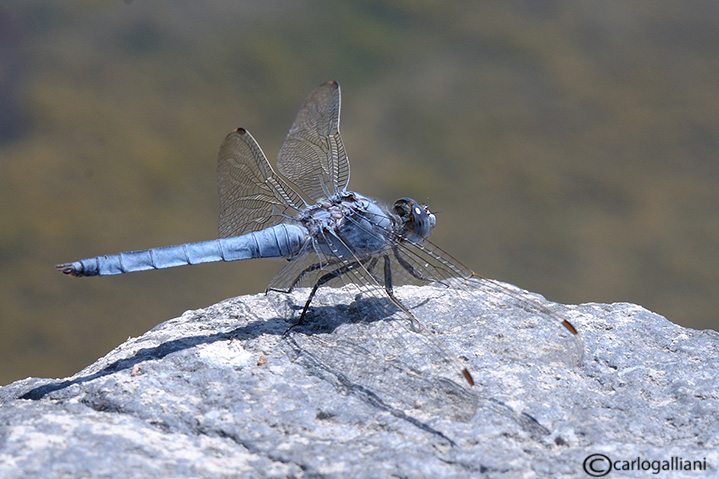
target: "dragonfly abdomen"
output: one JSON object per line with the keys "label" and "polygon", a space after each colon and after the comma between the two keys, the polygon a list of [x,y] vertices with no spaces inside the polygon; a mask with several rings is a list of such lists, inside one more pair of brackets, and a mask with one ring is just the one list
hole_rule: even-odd
{"label": "dragonfly abdomen", "polygon": [[75,276],[92,276],[113,275],[138,271],[167,268],[192,264],[262,258],[292,258],[300,253],[309,235],[307,229],[300,225],[288,224],[281,224],[256,232],[252,232],[244,235],[207,241],[142,250],[109,255],[105,255],[57,265],[61,272]]}

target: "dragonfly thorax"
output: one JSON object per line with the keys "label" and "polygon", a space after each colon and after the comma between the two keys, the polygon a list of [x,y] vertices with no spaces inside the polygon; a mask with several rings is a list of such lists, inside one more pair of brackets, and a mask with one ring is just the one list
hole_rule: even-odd
{"label": "dragonfly thorax", "polygon": [[322,200],[305,211],[301,218],[301,222],[307,229],[317,248],[330,250],[333,255],[371,255],[384,250],[389,245],[389,237],[397,232],[397,227],[401,222],[391,213],[384,210],[368,198],[355,192],[344,191],[330,198]]}

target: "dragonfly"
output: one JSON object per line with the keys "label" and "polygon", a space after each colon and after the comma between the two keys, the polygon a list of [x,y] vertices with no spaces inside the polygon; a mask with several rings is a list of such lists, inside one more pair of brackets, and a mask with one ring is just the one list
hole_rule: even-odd
{"label": "dragonfly", "polygon": [[[402,196],[389,208],[362,194],[348,190],[351,166],[339,130],[341,97],[340,84],[333,80],[314,89],[304,101],[278,153],[275,172],[257,141],[246,128],[239,128],[227,135],[219,151],[217,172],[220,202],[218,239],[94,257],[55,266],[63,273],[77,277],[111,275],[202,263],[263,258],[284,258],[288,261],[271,282],[266,291],[299,298],[290,310],[298,317],[290,329],[300,350],[309,352],[313,361],[332,365],[345,379],[373,390],[391,391],[384,397],[404,395],[408,387],[401,380],[385,381],[377,370],[394,368],[402,377],[425,382],[421,389],[435,391],[438,405],[450,403],[446,397],[460,398],[456,402],[471,404],[476,398],[475,381],[468,367],[425,323],[438,313],[427,310],[427,298],[451,296],[452,309],[467,308],[466,296],[481,290],[491,302],[533,311],[542,323],[563,331],[560,335],[570,339],[560,345],[582,351],[576,328],[564,317],[512,287],[478,275],[428,240],[437,220],[427,205]],[[333,290],[339,288],[355,294],[355,310],[347,324],[381,323],[382,327],[362,340],[350,337],[330,339],[320,330],[297,336],[311,315],[317,321],[325,309],[313,307]],[[414,300],[401,297],[399,285],[432,286]]]}

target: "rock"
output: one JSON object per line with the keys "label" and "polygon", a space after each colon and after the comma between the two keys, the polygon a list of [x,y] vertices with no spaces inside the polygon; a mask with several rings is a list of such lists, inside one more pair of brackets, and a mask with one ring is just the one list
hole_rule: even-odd
{"label": "rock", "polygon": [[[584,477],[585,458],[596,453],[610,458],[625,477],[647,477],[655,466],[676,469],[661,471],[661,477],[706,477],[719,471],[719,332],[685,329],[636,305],[623,303],[560,306],[528,293],[529,301],[476,289],[462,291],[462,303],[445,289],[426,286],[397,288],[398,296],[440,341],[397,315],[398,311],[383,305],[384,317],[367,320],[377,300],[329,288],[323,303],[314,304],[304,324],[288,331],[288,318],[301,305],[302,291],[291,298],[276,294],[239,297],[172,319],[127,342],[72,377],[60,380],[29,378],[0,388],[0,477],[208,477]],[[570,336],[536,314],[547,308],[568,318],[579,329],[584,356],[580,357]],[[469,387],[448,350],[456,352],[472,372],[476,385]],[[682,471],[692,461],[712,472]],[[601,456],[593,468],[606,467]]]}

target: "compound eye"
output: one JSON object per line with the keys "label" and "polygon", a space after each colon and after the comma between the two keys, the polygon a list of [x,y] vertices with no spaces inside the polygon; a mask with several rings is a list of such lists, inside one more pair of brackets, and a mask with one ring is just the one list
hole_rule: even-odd
{"label": "compound eye", "polygon": [[434,214],[429,210],[429,206],[426,204],[422,204],[420,205],[426,215],[427,216],[430,223],[430,228],[434,228],[436,224],[436,218]]}
{"label": "compound eye", "polygon": [[429,211],[426,206],[415,203],[412,206],[413,228],[415,233],[419,236],[425,238],[429,235],[436,222],[436,218]]}

